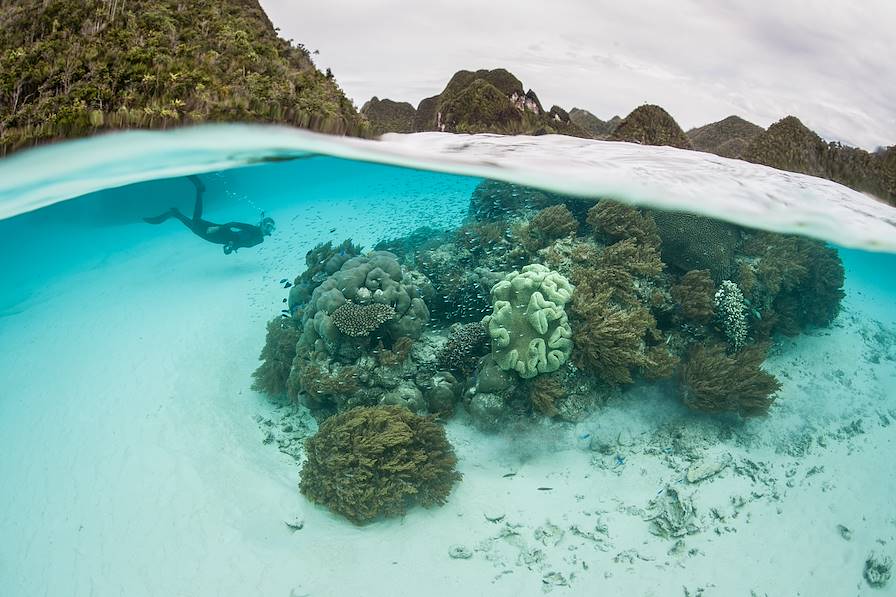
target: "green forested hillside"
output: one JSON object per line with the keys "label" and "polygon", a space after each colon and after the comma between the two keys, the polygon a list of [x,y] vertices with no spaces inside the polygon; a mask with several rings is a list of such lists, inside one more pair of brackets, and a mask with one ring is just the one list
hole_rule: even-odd
{"label": "green forested hillside", "polygon": [[207,121],[256,121],[285,123],[334,133],[365,134],[366,124],[329,74],[318,72],[304,47],[281,39],[256,0],[1,0],[0,5],[0,154],[50,139],[85,135],[104,128],[160,128]]}

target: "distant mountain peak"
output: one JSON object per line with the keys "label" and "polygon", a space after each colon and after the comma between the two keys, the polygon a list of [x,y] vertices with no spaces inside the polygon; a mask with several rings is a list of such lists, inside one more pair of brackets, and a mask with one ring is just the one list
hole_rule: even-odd
{"label": "distant mountain peak", "polygon": [[621,121],[610,136],[610,140],[633,142],[648,145],[670,146],[685,149],[693,149],[692,144],[681,128],[670,114],[660,106],[651,104],[645,104],[635,109]]}

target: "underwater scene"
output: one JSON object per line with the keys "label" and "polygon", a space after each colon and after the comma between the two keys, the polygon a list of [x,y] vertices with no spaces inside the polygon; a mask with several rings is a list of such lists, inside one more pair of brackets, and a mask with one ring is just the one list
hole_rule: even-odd
{"label": "underwater scene", "polygon": [[896,542],[896,209],[836,183],[692,151],[556,137],[425,134],[366,141],[255,127],[222,126],[164,133],[115,134],[21,152],[0,162],[0,480],[0,578],[4,595],[564,595],[880,595],[896,592],[890,578]]}

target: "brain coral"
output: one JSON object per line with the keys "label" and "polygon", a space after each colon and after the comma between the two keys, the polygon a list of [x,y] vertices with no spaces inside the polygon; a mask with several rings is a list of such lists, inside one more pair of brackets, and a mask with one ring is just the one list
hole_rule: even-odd
{"label": "brain coral", "polygon": [[[334,318],[334,313],[349,302],[362,306],[377,304],[389,306],[394,310],[394,316],[386,320],[378,330],[391,339],[403,337],[417,339],[430,316],[415,279],[404,273],[394,254],[382,251],[375,251],[363,256],[357,256],[345,262],[339,270],[331,275],[314,290],[303,315],[303,329],[298,344],[299,356],[320,353],[353,359],[370,346],[370,337],[365,335],[352,336],[341,331],[337,322],[342,321],[339,314]],[[381,308],[374,308],[378,311],[387,311]],[[342,316],[349,314],[341,311]]]}
{"label": "brain coral", "polygon": [[715,282],[719,282],[731,276],[735,253],[740,241],[739,231],[736,226],[717,220],[702,216],[679,212],[668,212],[656,210],[652,214],[662,241],[661,250],[663,261],[684,271],[704,269],[709,270]]}
{"label": "brain coral", "polygon": [[492,353],[499,367],[504,370],[514,370],[523,378],[531,378],[541,373],[556,371],[569,357],[572,350],[572,333],[564,307],[571,297],[573,288],[565,277],[539,264],[532,264],[524,267],[521,272],[512,272],[491,289],[493,313],[483,319],[492,342]]}

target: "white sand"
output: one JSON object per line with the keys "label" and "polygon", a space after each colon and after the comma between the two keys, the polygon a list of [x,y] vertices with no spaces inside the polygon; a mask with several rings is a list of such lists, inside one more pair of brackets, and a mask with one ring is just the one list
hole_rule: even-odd
{"label": "white sand", "polygon": [[[874,294],[874,288],[850,279],[844,312],[832,329],[783,343],[770,362],[785,386],[769,417],[741,423],[694,416],[658,389],[633,389],[578,428],[546,425],[519,436],[484,436],[457,418],[448,427],[464,476],[446,506],[359,528],[306,501],[297,491],[298,464],[268,443],[256,417],[277,419],[283,412],[248,388],[268,317],[279,310],[284,293],[275,282],[300,270],[305,250],[326,233],[340,202],[326,206],[273,206],[282,234],[260,248],[227,258],[176,227],[120,226],[79,231],[91,244],[59,251],[55,271],[23,272],[0,309],[0,352],[2,356],[0,407],[0,594],[17,596],[334,595],[533,595],[552,588],[559,595],[879,595],[896,593],[896,580],[876,591],[861,578],[865,559],[872,550],[896,557],[896,459],[892,458],[896,436],[896,356],[892,299]],[[677,541],[652,535],[644,518],[650,501],[668,484],[693,498],[699,531]],[[678,483],[693,459],[720,457],[730,453],[732,465],[698,484]],[[607,455],[575,448],[576,433],[588,429],[598,437],[623,438]],[[332,236],[358,230],[374,239],[379,230],[354,223]],[[451,559],[448,551],[456,545],[470,550],[470,559]],[[304,520],[301,530],[291,530],[283,521]],[[367,210],[371,223],[389,220]],[[845,540],[836,525],[851,529]]]}

